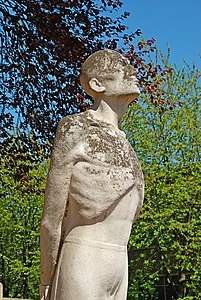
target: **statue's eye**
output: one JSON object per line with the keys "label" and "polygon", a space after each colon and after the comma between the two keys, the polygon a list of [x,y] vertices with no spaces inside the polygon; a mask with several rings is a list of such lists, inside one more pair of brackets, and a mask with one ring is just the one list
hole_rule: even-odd
{"label": "statue's eye", "polygon": [[116,61],[114,65],[115,68],[124,67],[127,65],[126,61],[124,60],[120,60],[120,59]]}
{"label": "statue's eye", "polygon": [[125,60],[122,60],[120,61],[122,66],[126,66],[127,64]]}

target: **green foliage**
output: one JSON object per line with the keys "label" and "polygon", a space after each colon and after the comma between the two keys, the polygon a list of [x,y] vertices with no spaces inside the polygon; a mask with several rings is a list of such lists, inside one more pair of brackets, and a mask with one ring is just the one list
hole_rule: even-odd
{"label": "green foliage", "polygon": [[[1,180],[2,184],[1,193],[0,218],[0,230],[1,234],[0,247],[0,260],[1,276],[0,280],[4,286],[4,296],[35,299],[39,299],[39,269],[40,263],[39,232],[44,190],[45,178],[47,174],[47,168],[46,163],[34,164],[28,160],[23,162],[17,159],[16,154],[11,162],[10,156],[4,156],[1,162]],[[25,176],[20,168],[21,163],[24,169],[25,165],[28,171]]]}
{"label": "green foliage", "polygon": [[119,40],[123,39],[126,46],[121,49],[138,69],[143,79],[147,67],[143,60],[144,52],[153,51],[155,39],[138,43],[138,48],[128,44],[142,34],[139,29],[132,33],[128,33],[124,21],[130,13],[119,10],[123,6],[123,1],[95,0],[59,0],[23,0],[7,0],[0,2],[0,31],[1,49],[0,53],[1,67],[1,84],[0,88],[1,102],[0,120],[1,124],[1,152],[2,156],[1,167],[1,174],[2,184],[0,212],[1,219],[0,224],[1,235],[0,246],[0,253],[1,280],[4,286],[4,296],[38,299],[39,273],[39,227],[46,170],[46,164],[43,163],[49,155],[49,150],[53,140],[56,126],[59,120],[66,115],[85,110],[90,100],[83,92],[79,83],[80,67],[85,58],[93,52],[103,48],[116,49]]}
{"label": "green foliage", "polygon": [[[145,201],[140,215],[134,226],[130,240],[130,248],[132,259],[130,265],[130,279],[129,296],[133,299],[150,299],[151,295],[157,300],[160,289],[155,287],[161,283],[163,274],[173,299],[201,299],[200,275],[201,265],[201,218],[199,213],[201,201],[201,138],[200,134],[201,114],[201,90],[199,83],[201,72],[194,67],[187,66],[182,69],[176,68],[165,75],[152,79],[160,82],[157,93],[157,97],[163,97],[166,101],[163,106],[153,100],[151,104],[149,92],[142,94],[140,100],[131,106],[124,120],[123,125],[129,139],[134,148],[141,163],[145,177]],[[162,57],[163,63],[167,66],[167,59]]]}
{"label": "green foliage", "polygon": [[[1,22],[2,44],[1,58],[2,62],[2,109],[1,114],[3,146],[2,151],[3,155],[1,163],[2,199],[0,207],[0,229],[1,233],[0,248],[0,264],[5,296],[39,299],[39,230],[47,165],[44,161],[54,134],[55,127],[59,119],[67,114],[85,109],[84,98],[78,82],[78,75],[81,64],[87,55],[103,47],[116,49],[119,36],[123,36],[126,45],[122,51],[127,52],[126,47],[130,48],[127,55],[139,71],[143,92],[141,99],[130,108],[123,124],[129,140],[135,149],[145,174],[145,202],[140,216],[133,229],[129,245],[133,255],[130,265],[130,277],[129,296],[133,299],[150,299],[151,294],[157,300],[158,292],[156,286],[161,280],[162,273],[166,276],[166,282],[169,286],[175,299],[201,299],[200,253],[201,249],[200,217],[199,213],[201,193],[201,148],[200,126],[201,122],[200,89],[198,82],[201,72],[195,68],[172,69],[168,63],[168,59],[163,56],[161,64],[151,62],[151,56],[146,61],[143,54],[153,52],[154,39],[138,42],[138,50],[132,45],[128,44],[134,37],[140,35],[140,31],[130,35],[125,35],[125,27],[121,22],[128,16],[127,12],[116,20],[106,16],[108,9],[116,10],[123,5],[121,1],[99,1],[103,6],[97,5],[97,1],[23,1],[16,1],[16,6],[9,0],[3,4],[1,13],[3,17]],[[118,38],[109,38],[113,35]]]}

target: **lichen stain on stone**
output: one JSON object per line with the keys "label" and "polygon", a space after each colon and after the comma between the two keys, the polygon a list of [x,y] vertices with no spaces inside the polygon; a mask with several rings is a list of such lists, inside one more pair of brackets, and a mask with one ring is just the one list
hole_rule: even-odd
{"label": "lichen stain on stone", "polygon": [[86,149],[87,153],[91,158],[96,159],[103,161],[103,157],[104,158],[104,162],[118,167],[130,167],[130,160],[133,156],[129,157],[128,154],[129,152],[128,145],[122,137],[122,136],[116,134],[111,135],[108,131],[100,128],[92,128],[86,135]]}

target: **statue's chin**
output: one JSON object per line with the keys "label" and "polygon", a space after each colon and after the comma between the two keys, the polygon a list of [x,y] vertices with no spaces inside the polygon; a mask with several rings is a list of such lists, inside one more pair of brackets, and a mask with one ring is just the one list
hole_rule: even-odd
{"label": "statue's chin", "polygon": [[135,96],[136,95],[139,95],[140,93],[140,91],[138,87],[136,87],[133,92]]}
{"label": "statue's chin", "polygon": [[137,99],[140,93],[138,92],[132,92],[132,93],[120,95],[120,96],[122,100],[122,101],[128,105]]}
{"label": "statue's chin", "polygon": [[122,96],[127,98],[131,98],[131,101],[130,102],[134,101],[135,100],[136,100],[140,93],[140,91],[138,87],[137,87],[133,89],[124,93]]}

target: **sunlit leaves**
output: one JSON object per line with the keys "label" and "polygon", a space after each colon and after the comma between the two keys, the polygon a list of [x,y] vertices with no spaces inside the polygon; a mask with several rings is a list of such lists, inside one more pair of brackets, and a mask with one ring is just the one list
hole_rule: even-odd
{"label": "sunlit leaves", "polygon": [[[199,83],[201,74],[197,68],[187,66],[180,70],[176,66],[171,71],[166,73],[164,81],[163,73],[153,75],[153,82],[157,79],[160,83],[158,87],[159,91],[164,92],[164,102],[163,107],[157,103],[151,102],[149,91],[143,93],[138,102],[131,106],[124,120],[123,125],[129,139],[135,150],[144,170],[145,180],[145,200],[140,216],[134,226],[130,241],[132,252],[136,253],[130,266],[130,283],[129,294],[133,297],[138,297],[144,299],[150,299],[151,294],[157,300],[157,284],[161,282],[161,275],[165,275],[165,280],[174,299],[199,299],[201,295],[200,282],[201,256],[201,220],[200,216],[201,196],[201,138],[200,134],[201,114],[201,103],[200,96],[201,92]],[[164,67],[169,66],[166,59],[162,56]]]}
{"label": "sunlit leaves", "polygon": [[[39,232],[44,190],[45,186],[45,178],[47,175],[47,167],[46,163],[42,164],[34,164],[27,161],[27,166],[26,175],[22,176],[22,172],[18,172],[21,162],[14,153],[15,161],[11,162],[9,156],[5,156],[1,162],[1,187],[0,224],[1,237],[0,244],[1,254],[0,258],[1,280],[4,286],[4,296],[8,296],[12,297],[38,299],[39,297],[39,268],[40,264],[39,260],[40,256],[39,243]],[[19,179],[17,174],[21,174]]]}

